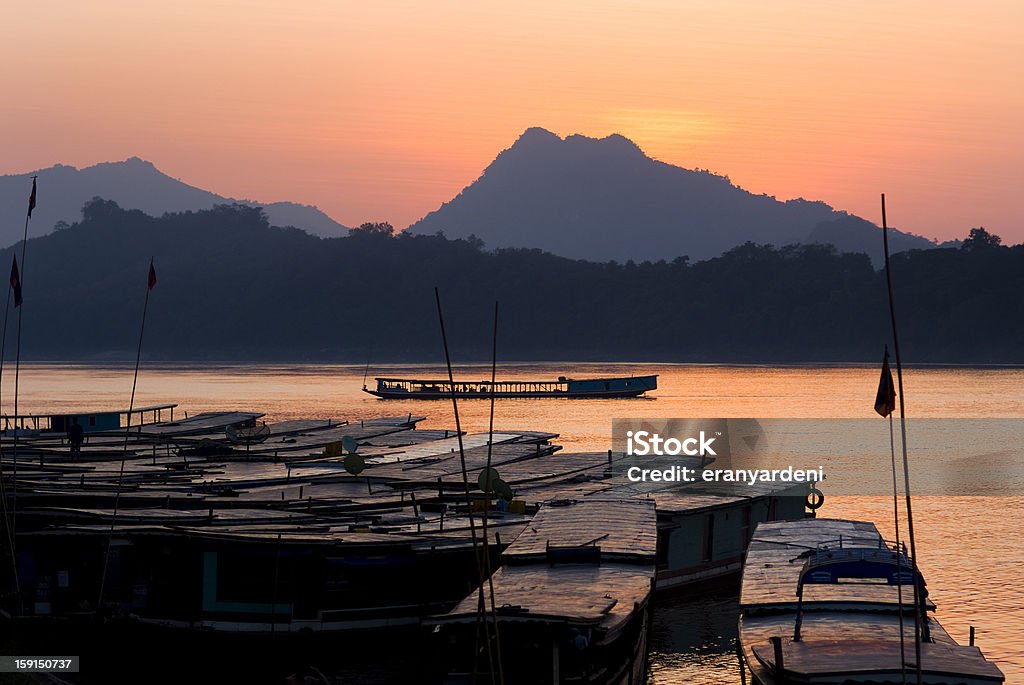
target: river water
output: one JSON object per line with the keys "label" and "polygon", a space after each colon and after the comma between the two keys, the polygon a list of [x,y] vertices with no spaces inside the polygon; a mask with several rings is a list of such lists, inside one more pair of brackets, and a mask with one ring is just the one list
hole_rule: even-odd
{"label": "river water", "polygon": [[[878,418],[872,408],[879,371],[875,367],[574,364],[502,364],[498,378],[551,379],[558,377],[660,373],[659,388],[649,399],[579,401],[511,399],[497,402],[495,428],[540,430],[560,433],[559,443],[567,450],[606,451],[610,446],[612,417],[660,418]],[[1021,536],[1024,496],[931,496],[914,499],[919,561],[938,609],[937,617],[954,638],[966,643],[970,625],[977,626],[977,645],[1003,669],[1009,683],[1024,681],[1024,591],[1024,543]],[[177,401],[180,412],[237,409],[266,412],[267,421],[297,418],[358,418],[410,414],[428,416],[425,427],[453,427],[451,404],[443,401],[380,401],[360,391],[367,369],[348,365],[142,365],[135,406]],[[692,596],[685,594],[657,603],[652,628],[650,683],[667,684],[735,685],[741,681],[735,653],[737,602],[735,588],[724,587]],[[942,418],[1024,418],[1024,369],[913,368],[905,373],[907,416]],[[21,367],[19,410],[21,414],[78,408],[101,409],[127,407],[133,370],[124,366],[33,364]],[[894,537],[891,498],[832,496],[818,513],[822,516],[873,520],[887,539]],[[489,406],[486,401],[465,401],[459,405],[464,430],[486,431]],[[376,366],[369,373],[388,376],[441,377],[446,373],[442,367]],[[457,368],[457,378],[480,381],[489,377],[489,366]],[[12,412],[13,373],[4,373],[3,411]],[[888,443],[878,443],[878,469],[890,469]],[[921,468],[911,455],[911,469]]]}

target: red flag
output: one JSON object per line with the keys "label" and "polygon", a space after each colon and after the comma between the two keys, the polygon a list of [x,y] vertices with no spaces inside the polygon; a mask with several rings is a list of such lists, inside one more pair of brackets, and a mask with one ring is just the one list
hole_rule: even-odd
{"label": "red flag", "polygon": [[28,211],[28,217],[31,217],[33,211],[36,206],[36,199],[37,195],[36,188],[36,178],[34,175],[33,179],[32,188],[29,200]]}
{"label": "red flag", "polygon": [[14,300],[14,307],[17,308],[21,306],[22,302],[22,290],[19,271],[16,259],[16,255],[13,258],[12,268],[10,276],[10,286],[13,292]]}
{"label": "red flag", "polygon": [[889,354],[886,346],[883,362],[880,379],[875,401],[874,408],[877,413],[883,417],[887,417],[895,411],[896,405],[896,392],[889,364]]}
{"label": "red flag", "polygon": [[152,258],[151,261],[148,277],[148,289],[151,290],[154,288],[157,282],[157,278]]}

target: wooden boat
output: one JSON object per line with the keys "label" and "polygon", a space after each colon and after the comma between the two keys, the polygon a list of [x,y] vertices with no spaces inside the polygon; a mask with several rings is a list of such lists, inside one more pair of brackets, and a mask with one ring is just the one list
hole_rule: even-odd
{"label": "wooden boat", "polygon": [[[979,685],[1004,682],[1004,674],[975,647],[957,644],[930,614],[936,606],[928,600],[922,576],[913,573],[913,563],[904,550],[884,541],[873,524],[867,522],[808,518],[801,521],[763,523],[758,526],[749,547],[743,573],[739,635],[743,661],[753,683],[761,685],[805,684],[842,685],[917,682],[915,658],[915,613],[912,584],[917,582],[926,621],[920,650],[924,685]],[[900,621],[901,606],[903,615],[903,640],[901,646]],[[904,585],[902,606],[898,600],[899,586]]]}
{"label": "wooden boat", "polygon": [[444,683],[488,682],[498,660],[485,658],[487,650],[479,646],[477,639],[478,620],[495,621],[498,627],[503,681],[510,683],[577,683],[623,685],[644,682],[649,601],[654,585],[657,530],[655,504],[645,500],[597,500],[545,505],[502,556],[503,566],[493,574],[494,614],[479,614],[477,591],[471,593],[451,611],[432,620],[439,638]]}
{"label": "wooden boat", "polygon": [[667,489],[650,495],[657,505],[658,516],[659,552],[656,590],[660,592],[675,590],[699,583],[738,576],[742,568],[743,554],[757,525],[765,521],[796,520],[806,517],[807,491],[806,484],[790,484],[784,487],[772,484],[744,485],[696,483],[685,488]]}
{"label": "wooden boat", "polygon": [[[493,384],[489,381],[455,381],[453,394],[460,399],[497,397],[502,398],[567,398],[572,399],[595,398],[619,398],[636,397],[657,388],[657,375],[576,379],[563,376],[554,381],[498,381]],[[446,379],[428,380],[376,377],[376,388],[363,387],[363,391],[383,399],[448,399],[452,396],[453,384]]]}
{"label": "wooden boat", "polygon": [[[31,621],[58,620],[97,610],[98,570],[109,562],[102,611],[151,626],[225,634],[357,631],[399,625],[415,626],[422,618],[452,609],[476,581],[468,516],[472,510],[479,531],[481,511],[488,509],[495,554],[517,537],[533,512],[587,513],[583,504],[560,507],[551,504],[601,500],[605,514],[629,506],[615,503],[636,498],[645,509],[657,507],[655,538],[650,571],[660,589],[738,572],[739,555],[758,521],[802,516],[804,498],[749,485],[734,489],[712,484],[640,495],[612,478],[617,453],[562,453],[551,432],[509,431],[461,435],[468,478],[473,484],[490,463],[515,490],[514,502],[498,502],[474,488],[472,506],[466,503],[456,431],[418,429],[422,417],[409,414],[358,421],[290,420],[267,424],[258,444],[237,444],[237,433],[253,425],[260,412],[199,413],[186,419],[132,426],[127,452],[123,430],[90,432],[81,455],[72,456],[58,432],[21,440],[18,451],[18,544],[20,601],[0,604],[10,615]],[[509,556],[502,577],[536,579],[539,593],[585,576],[564,570],[565,558],[541,578],[534,560]],[[345,471],[342,441],[355,440],[366,467],[357,477]],[[584,542],[629,526],[610,514]],[[625,562],[609,541],[601,541],[601,567]],[[3,476],[12,484],[14,451],[3,451]],[[594,559],[576,559],[588,573],[615,575],[615,571],[593,569]],[[649,576],[632,561],[617,577]],[[7,589],[11,567],[0,567],[0,584]],[[593,554],[593,544],[576,554]]]}
{"label": "wooden boat", "polygon": [[[51,446],[50,437],[25,441],[19,452],[18,564],[20,592],[3,593],[6,616],[20,622],[60,621],[102,613],[154,627],[226,634],[295,634],[417,626],[422,618],[454,606],[475,580],[473,544],[464,496],[448,493],[462,483],[452,431],[415,430],[420,417],[406,416],[351,422],[317,420],[267,424],[265,439],[237,459],[226,417],[237,421],[229,426],[245,430],[255,414],[237,411],[133,429],[130,448],[79,460]],[[467,461],[478,471],[491,453],[493,463],[541,461],[556,450],[549,433],[507,432],[464,436]],[[347,473],[333,447],[344,437],[355,439],[368,464],[363,476]],[[493,512],[490,529],[509,542],[530,518],[523,513]],[[103,565],[108,568],[102,607],[95,605]],[[3,590],[12,589],[9,564],[0,569]]]}

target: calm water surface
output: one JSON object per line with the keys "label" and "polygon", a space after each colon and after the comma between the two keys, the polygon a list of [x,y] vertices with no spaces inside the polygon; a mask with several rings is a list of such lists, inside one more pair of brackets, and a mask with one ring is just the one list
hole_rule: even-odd
{"label": "calm water surface", "polygon": [[[878,370],[866,367],[816,367],[632,366],[608,364],[532,364],[501,366],[499,378],[549,379],[562,375],[661,373],[655,399],[570,401],[504,399],[497,404],[496,428],[544,430],[562,434],[559,442],[568,450],[608,450],[613,417],[730,417],[875,418],[872,408]],[[914,499],[920,563],[943,625],[956,639],[966,642],[970,624],[978,627],[978,645],[1002,667],[1009,683],[1024,682],[1024,544],[1021,539],[1024,497],[934,497]],[[178,402],[180,411],[247,409],[265,412],[268,420],[299,418],[360,418],[411,413],[428,417],[425,427],[452,427],[451,404],[441,401],[381,401],[361,392],[365,368],[345,365],[201,366],[143,366],[135,405]],[[740,682],[735,652],[737,601],[734,589],[725,588],[693,598],[681,597],[659,603],[654,615],[650,681],[659,684],[686,683],[733,685]],[[1024,369],[910,369],[904,377],[909,417],[1024,417]],[[131,368],[38,364],[21,368],[20,413],[80,408],[120,408],[126,406],[131,389]],[[819,515],[873,520],[887,538],[893,537],[891,501],[883,497],[829,497]],[[467,400],[459,405],[465,430],[486,431],[488,402]],[[441,376],[441,367],[389,367],[370,370],[387,376]],[[488,366],[459,368],[457,377],[479,381],[490,376]],[[4,373],[3,411],[11,411],[12,374]],[[878,447],[879,468],[889,469],[888,445],[881,441]]]}

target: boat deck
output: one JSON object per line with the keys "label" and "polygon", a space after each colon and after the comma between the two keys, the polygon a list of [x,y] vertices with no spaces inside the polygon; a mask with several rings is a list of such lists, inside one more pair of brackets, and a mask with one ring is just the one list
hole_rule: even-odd
{"label": "boat deck", "polygon": [[[501,621],[547,621],[596,626],[609,633],[618,630],[634,616],[638,607],[645,606],[653,588],[657,538],[657,520],[654,502],[641,500],[598,500],[543,507],[503,554],[504,565],[493,575],[495,605]],[[478,613],[478,594],[473,592],[437,622],[475,621]],[[578,551],[585,555],[589,551],[596,553],[586,560],[573,554]]]}
{"label": "boat deck", "polygon": [[[797,603],[796,588],[807,557],[821,543],[843,540],[846,545],[877,547],[883,540],[873,524],[866,522],[823,519],[760,523],[750,543],[743,573],[741,596],[740,640],[743,657],[755,684],[772,685],[779,683],[874,684],[902,682],[901,661],[906,665],[908,678],[914,678],[915,636],[912,586],[903,586],[904,618],[903,626],[904,652],[901,660],[898,590],[896,585],[862,582],[839,584],[805,585],[800,642],[793,641]],[[921,644],[922,668],[925,685],[1003,683],[1002,673],[975,647],[958,645],[932,615],[926,617],[933,641]],[[770,639],[780,637],[786,679],[781,680],[775,672],[775,651]]]}
{"label": "boat deck", "polygon": [[642,500],[609,500],[598,499],[585,502],[544,505],[534,518],[530,526],[506,550],[503,558],[509,563],[520,563],[546,559],[550,549],[577,549],[587,547],[599,547],[601,560],[653,562],[657,551],[657,521],[654,502]]}

